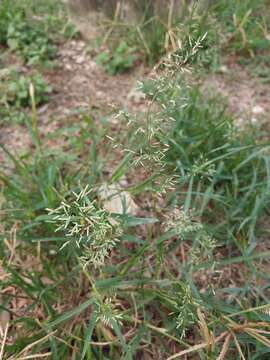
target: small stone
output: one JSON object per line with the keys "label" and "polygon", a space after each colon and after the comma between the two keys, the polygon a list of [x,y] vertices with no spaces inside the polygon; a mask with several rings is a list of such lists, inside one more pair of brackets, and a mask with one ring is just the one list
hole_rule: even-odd
{"label": "small stone", "polygon": [[122,190],[120,183],[113,184],[115,185],[110,185],[104,184],[100,189],[100,197],[104,203],[104,207],[108,212],[122,214],[126,212],[135,216],[138,212],[139,208],[134,201],[131,195],[128,191]]}
{"label": "small stone", "polygon": [[254,117],[251,118],[251,123],[255,125],[256,124],[258,123],[258,119]]}
{"label": "small stone", "polygon": [[66,71],[67,70],[72,70],[72,68],[71,64],[65,64]]}
{"label": "small stone", "polygon": [[79,65],[84,63],[85,61],[85,56],[83,55],[79,56],[78,56],[75,61],[77,65],[78,63]]}
{"label": "small stone", "polygon": [[252,113],[257,115],[265,113],[264,112],[264,108],[262,106],[258,105],[254,106],[252,109]]}
{"label": "small stone", "polygon": [[223,66],[220,66],[219,70],[221,73],[225,73],[224,74],[229,72],[229,70],[227,66],[226,65],[221,65]]}
{"label": "small stone", "polygon": [[85,45],[86,44],[82,41],[78,41],[77,45],[77,49],[81,50],[84,49]]}

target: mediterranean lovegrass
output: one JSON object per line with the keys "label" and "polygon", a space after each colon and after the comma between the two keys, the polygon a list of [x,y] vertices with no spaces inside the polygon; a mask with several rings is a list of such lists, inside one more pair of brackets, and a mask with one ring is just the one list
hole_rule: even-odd
{"label": "mediterranean lovegrass", "polygon": [[[140,50],[150,62],[159,61],[148,80],[138,83],[139,90],[145,93],[145,106],[141,112],[122,110],[107,111],[94,106],[71,112],[68,118],[54,116],[50,119],[53,131],[46,131],[36,106],[50,100],[50,90],[40,76],[35,77],[23,76],[8,82],[4,103],[20,111],[25,105],[27,109],[30,144],[22,152],[17,143],[12,147],[0,140],[0,355],[9,360],[33,358],[64,359],[108,359],[112,360],[151,359],[171,360],[179,358],[212,360],[235,359],[260,360],[269,358],[270,350],[269,248],[267,240],[269,236],[270,154],[269,134],[254,125],[238,127],[234,114],[220,96],[215,95],[194,76],[203,69],[208,71],[212,61],[219,62],[220,49],[248,58],[261,50],[249,38],[255,35],[249,20],[259,17],[254,1],[250,0],[243,5],[238,1],[221,2],[203,1],[195,7],[185,3],[182,25],[161,23],[159,19],[146,16],[131,34],[126,35],[119,52],[105,61],[105,66],[112,67],[112,73],[133,66],[133,58],[128,57],[134,44],[134,31],[143,43]],[[51,45],[50,33],[39,31],[56,22],[52,2],[29,2],[30,13],[41,15],[35,27],[21,11],[8,38],[6,16],[10,2],[5,0],[0,15],[0,40],[7,49],[9,39],[16,45],[15,53],[31,66],[46,59]],[[218,33],[224,24],[225,39]],[[172,45],[172,39],[178,43],[175,49]],[[256,27],[255,36],[262,37]],[[28,34],[34,43],[27,43]],[[233,33],[227,44],[228,33]]]}

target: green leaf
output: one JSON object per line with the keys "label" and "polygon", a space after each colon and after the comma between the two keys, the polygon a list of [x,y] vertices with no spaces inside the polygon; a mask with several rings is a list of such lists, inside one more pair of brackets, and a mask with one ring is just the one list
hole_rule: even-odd
{"label": "green leaf", "polygon": [[160,221],[156,218],[141,218],[129,216],[125,216],[124,221],[124,225],[128,227],[139,226],[139,225],[152,224],[159,222]]}
{"label": "green leaf", "polygon": [[18,49],[19,47],[19,43],[18,39],[13,38],[9,38],[7,42],[8,45],[11,50],[13,50],[13,51]]}
{"label": "green leaf", "polygon": [[47,325],[45,325],[45,329],[53,328],[54,327],[72,318],[77,315],[78,315],[85,310],[91,305],[94,303],[95,299],[93,298],[86,301],[75,308],[59,316],[54,320]]}
{"label": "green leaf", "polygon": [[84,359],[88,349],[90,340],[91,340],[92,336],[96,323],[98,317],[98,313],[94,312],[92,315],[92,316],[87,329],[86,332],[84,341],[84,345],[81,360],[83,360]]}
{"label": "green leaf", "polygon": [[123,159],[118,166],[114,171],[112,175],[111,180],[112,183],[118,181],[125,173],[126,168],[130,161],[134,155],[133,153],[128,153]]}

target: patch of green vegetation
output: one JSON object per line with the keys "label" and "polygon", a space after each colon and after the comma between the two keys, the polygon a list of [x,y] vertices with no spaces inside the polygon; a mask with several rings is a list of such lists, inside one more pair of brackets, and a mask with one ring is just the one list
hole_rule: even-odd
{"label": "patch of green vegetation", "polygon": [[34,73],[30,75],[21,75],[18,71],[13,69],[14,70],[8,71],[2,70],[2,75],[0,79],[0,91],[1,95],[0,99],[1,109],[1,122],[14,122],[16,123],[24,121],[27,117],[26,113],[21,109],[26,108],[31,108],[32,104],[32,100],[30,94],[30,85],[33,86],[35,93],[35,102],[36,106],[42,105],[49,100],[49,96],[52,91],[52,87],[46,83],[43,77],[38,73]]}
{"label": "patch of green vegetation", "polygon": [[270,16],[267,0],[254,1],[256,0],[240,1],[236,0],[215,2],[211,0],[207,1],[198,1],[184,2],[180,8],[169,6],[161,15],[153,11],[154,7],[150,2],[146,2],[144,12],[135,24],[124,24],[114,19],[111,25],[111,35],[107,37],[110,42],[114,34],[128,40],[136,49],[143,59],[151,65],[156,64],[165,55],[169,53],[176,53],[185,48],[183,44],[187,36],[192,41],[207,34],[200,53],[200,61],[197,63],[215,71],[228,55],[235,55],[240,59],[248,59],[252,62],[256,55],[267,56],[269,52],[269,20]]}
{"label": "patch of green vegetation", "polygon": [[133,67],[135,61],[134,48],[130,47],[125,41],[121,41],[119,44],[111,54],[107,51],[100,53],[96,58],[96,62],[101,65],[105,66],[106,72],[110,75],[115,75],[119,73],[123,73],[129,70]]}
{"label": "patch of green vegetation", "polygon": [[[110,32],[106,34],[107,43],[119,43],[119,38],[128,44],[128,46],[135,49],[140,54],[140,58],[151,65],[155,64],[165,54],[175,48],[177,42],[178,32],[177,24],[179,23],[178,18],[173,15],[174,21],[167,24],[168,19],[164,18],[161,18],[155,13],[154,6],[150,1],[143,1],[135,5],[138,9],[138,19],[131,23],[126,23],[116,17],[111,23],[109,21],[108,26],[111,27]],[[165,13],[169,16],[167,9]],[[186,10],[186,5],[183,6]]]}
{"label": "patch of green vegetation", "polygon": [[52,42],[49,38],[43,26],[39,23],[30,23],[26,21],[26,15],[23,13],[19,13],[12,17],[12,21],[10,21],[7,31],[7,40],[6,42],[10,50],[15,52],[20,55],[27,64],[31,65],[51,60],[55,57],[56,53],[56,48],[52,44]]}
{"label": "patch of green vegetation", "polygon": [[39,20],[30,19],[26,12],[26,4],[24,3],[20,5],[17,3],[13,3],[10,1],[5,0],[1,5],[0,19],[1,25],[0,41],[2,45],[7,45],[11,51],[14,51],[19,54],[28,65],[35,64],[53,59],[56,53],[56,50],[52,43],[51,39],[49,37],[43,22]]}
{"label": "patch of green vegetation", "polygon": [[268,2],[264,0],[256,1],[252,0],[242,1],[232,0],[230,1],[220,1],[213,6],[213,10],[217,19],[223,26],[223,32],[225,29],[226,42],[226,46],[228,50],[242,56],[254,57],[255,55],[269,50],[269,16],[270,18]]}
{"label": "patch of green vegetation", "polygon": [[0,44],[5,44],[7,40],[7,31],[10,18],[10,1],[8,0],[3,0],[0,5]]}
{"label": "patch of green vegetation", "polygon": [[202,216],[207,215],[208,220],[212,223],[218,222],[216,232],[221,234],[217,235],[225,243],[231,240],[243,249],[256,242],[255,229],[261,213],[269,206],[269,198],[270,180],[268,172],[269,160],[269,144],[260,143],[259,134],[255,134],[252,130],[239,131],[234,124],[233,118],[228,114],[225,107],[219,99],[210,97],[197,88],[187,88],[180,83],[168,90],[160,85],[153,89],[149,83],[146,88],[148,93],[156,93],[155,99],[165,109],[158,114],[161,122],[168,118],[172,119],[172,125],[164,140],[168,146],[166,161],[182,177],[177,192],[181,196],[187,187],[189,189],[188,196],[189,202],[199,208]]}
{"label": "patch of green vegetation", "polygon": [[57,6],[50,1],[46,3],[40,2],[37,4],[26,1],[15,1],[5,0],[0,3],[0,44],[7,46],[10,50],[15,52],[24,60],[27,65],[47,64],[55,58],[57,50],[55,44],[59,39],[61,34],[65,37],[69,38],[76,35],[76,30],[66,19],[65,13],[61,11],[61,7]]}
{"label": "patch of green vegetation", "polygon": [[269,71],[270,63],[270,54],[265,54],[267,55],[261,55],[252,59],[249,59],[243,58],[239,60],[239,63],[246,68],[251,77],[258,79],[262,84],[268,84],[270,80],[270,75]]}
{"label": "patch of green vegetation", "polygon": [[43,78],[38,72],[28,76],[20,75],[16,70],[12,70],[6,77],[1,87],[1,92],[3,96],[1,100],[2,103],[6,103],[17,108],[26,107],[31,107],[31,101],[29,92],[30,84],[32,84],[35,90],[35,101],[37,106],[48,101],[48,96],[52,91],[52,87],[47,84]]}
{"label": "patch of green vegetation", "polygon": [[172,53],[176,54],[182,51],[186,51],[187,40],[193,44],[198,39],[205,37],[205,41],[201,43],[201,47],[199,55],[200,59],[196,59],[197,63],[205,67],[212,66],[216,66],[219,61],[218,56],[218,47],[220,42],[219,35],[219,26],[208,5],[201,2],[192,2],[188,5],[187,3],[182,4],[180,8],[174,7],[172,15],[169,11],[166,19],[162,18],[157,15],[144,18],[136,29],[136,41],[139,51],[143,51],[146,60],[150,65],[158,62],[162,56]]}

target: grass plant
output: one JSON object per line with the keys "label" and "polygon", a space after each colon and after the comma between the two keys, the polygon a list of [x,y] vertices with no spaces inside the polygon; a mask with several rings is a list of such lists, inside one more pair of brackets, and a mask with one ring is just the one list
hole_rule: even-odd
{"label": "grass plant", "polygon": [[[32,144],[23,154],[1,143],[0,196],[0,356],[8,360],[36,358],[81,360],[86,359],[168,359],[188,359],[223,360],[228,358],[245,360],[268,359],[270,352],[269,250],[267,240],[269,235],[270,155],[269,137],[250,125],[240,130],[235,124],[235,118],[222,98],[212,95],[197,83],[191,75],[199,66],[209,69],[207,59],[212,59],[211,42],[215,43],[214,30],[209,28],[210,40],[206,34],[206,22],[201,27],[190,18],[190,26],[182,40],[181,46],[173,51],[161,63],[152,79],[139,83],[139,89],[145,93],[150,105],[142,114],[130,113],[125,110],[104,117],[89,109],[80,112],[80,121],[62,124],[57,130],[45,136],[40,134],[38,113],[39,93],[33,82],[26,84],[27,97],[19,98],[17,106],[21,109],[25,101],[31,109],[31,119],[28,123]],[[227,3],[220,2],[214,23],[229,20]],[[115,195],[121,203],[121,211],[108,211],[108,205],[115,202]],[[104,186],[116,188],[116,194],[104,197]],[[127,193],[139,207],[134,211],[130,210]]]}

